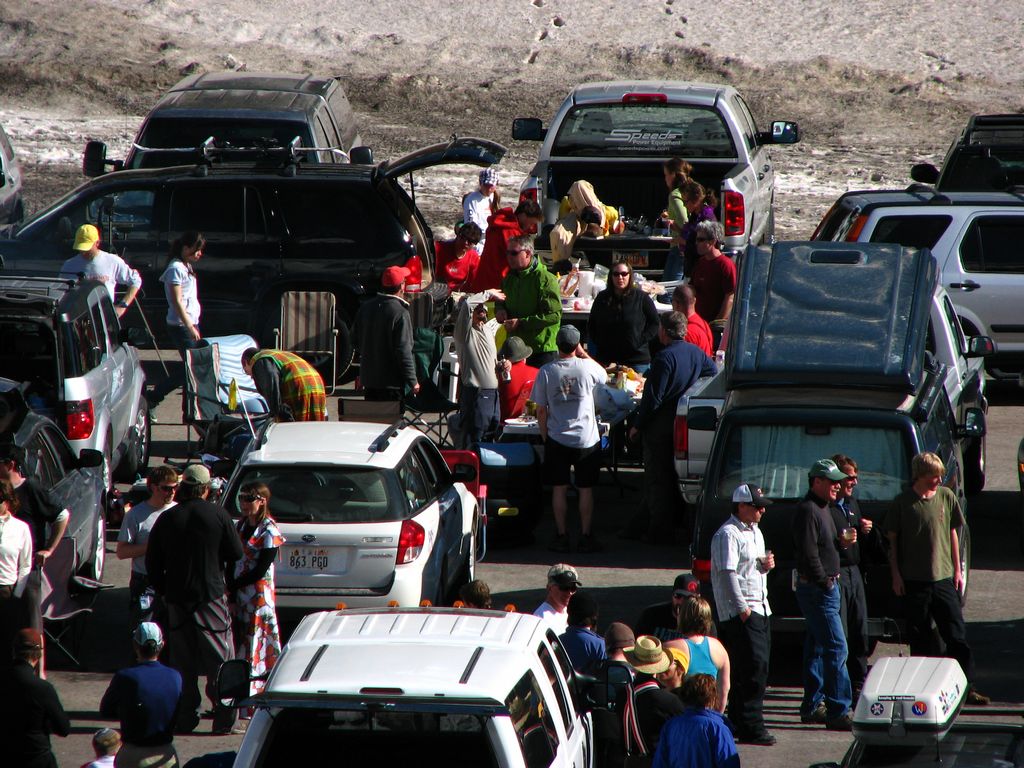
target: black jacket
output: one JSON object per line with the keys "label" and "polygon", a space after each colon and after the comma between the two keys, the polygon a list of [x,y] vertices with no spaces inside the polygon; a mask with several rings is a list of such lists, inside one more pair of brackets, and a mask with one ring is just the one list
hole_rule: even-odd
{"label": "black jacket", "polygon": [[0,760],[3,764],[25,768],[56,768],[57,763],[50,746],[50,733],[65,737],[70,733],[70,723],[53,685],[37,677],[31,664],[19,658],[0,680],[0,742],[3,746]]}
{"label": "black jacket", "polygon": [[369,389],[398,389],[408,392],[417,382],[413,354],[413,341],[412,324],[408,308],[404,301],[395,296],[381,294],[359,307],[354,322],[354,341],[360,355],[360,379],[363,387]]}
{"label": "black jacket", "polygon": [[797,506],[793,521],[794,548],[799,576],[824,588],[829,588],[829,578],[837,575],[840,567],[837,530],[827,501],[823,507],[818,498],[809,492]]}
{"label": "black jacket", "polygon": [[209,602],[225,595],[224,569],[242,557],[243,553],[240,539],[227,512],[221,507],[201,499],[192,499],[177,505],[161,514],[150,533],[146,557],[146,568],[153,587],[169,603],[186,606]]}
{"label": "black jacket", "polygon": [[592,306],[588,326],[588,336],[596,348],[595,358],[603,365],[614,363],[630,366],[648,364],[651,359],[649,344],[657,335],[659,324],[659,315],[650,296],[640,289],[634,288],[623,295],[621,303],[617,301],[612,288],[607,288],[596,297]]}
{"label": "black jacket", "polygon": [[858,531],[858,541],[846,548],[841,547],[839,551],[840,565],[844,567],[860,565],[862,554],[862,547],[869,544],[868,540],[874,536],[876,528],[872,528],[871,532],[866,538],[859,528],[862,517],[858,503],[855,498],[851,497],[847,500],[849,515],[836,504],[831,504],[830,509],[837,532],[841,532],[844,527],[855,527]]}

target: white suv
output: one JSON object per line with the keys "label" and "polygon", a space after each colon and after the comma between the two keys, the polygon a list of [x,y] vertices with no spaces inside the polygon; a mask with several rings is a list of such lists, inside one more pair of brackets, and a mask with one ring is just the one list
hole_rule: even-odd
{"label": "white suv", "polygon": [[347,607],[415,606],[425,599],[437,604],[447,601],[462,584],[474,578],[476,560],[480,556],[481,513],[478,501],[464,485],[476,477],[464,464],[452,471],[437,448],[419,431],[410,427],[348,422],[271,423],[247,449],[229,483],[223,503],[233,514],[239,515],[238,489],[254,480],[266,483],[271,491],[270,510],[286,540],[275,568],[276,594],[279,613],[302,612],[332,608],[343,602]]}
{"label": "white suv", "polygon": [[289,641],[259,696],[244,702],[249,690],[249,668],[247,660],[228,661],[221,669],[217,685],[221,698],[236,698],[236,705],[256,707],[234,763],[235,768],[292,768],[296,765],[413,765],[423,768],[457,765],[511,768],[591,768],[594,758],[591,715],[580,704],[584,693],[556,636],[542,620],[531,615],[460,609],[378,609],[322,612],[305,618]]}

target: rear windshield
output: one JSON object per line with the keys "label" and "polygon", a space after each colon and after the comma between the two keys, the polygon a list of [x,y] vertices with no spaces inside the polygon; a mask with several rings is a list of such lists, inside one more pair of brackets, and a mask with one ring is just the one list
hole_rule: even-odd
{"label": "rear windshield", "polygon": [[253,482],[264,482],[270,489],[271,497],[269,506],[272,517],[280,523],[355,523],[386,522],[404,519],[405,509],[392,501],[405,497],[391,486],[394,482],[393,474],[383,470],[346,467],[320,466],[294,466],[272,467],[259,466],[243,473],[239,482],[233,485],[230,496],[226,501],[227,508],[234,514],[240,514],[239,489]]}
{"label": "rear windshield", "polygon": [[[34,410],[53,408],[60,394],[55,332],[45,323],[19,319],[0,317],[0,377],[20,383],[27,382],[26,399]],[[65,368],[69,367],[65,360]]]}
{"label": "rear windshield", "polygon": [[[183,117],[179,118],[155,117],[148,122],[137,144],[147,148],[196,148],[212,136],[215,146],[224,148],[255,147],[287,147],[297,135],[301,146],[314,146],[308,127],[303,121],[236,119]],[[130,168],[163,167],[194,162],[200,157],[194,153],[145,152],[135,150]],[[232,154],[228,157],[232,160],[252,159],[246,153]],[[315,161],[315,156],[311,155],[310,160]]]}
{"label": "rear windshield", "polygon": [[552,156],[660,157],[679,156],[690,158],[734,158],[736,154],[730,133],[720,114],[713,109],[671,104],[604,104],[582,106],[571,112],[562,123],[551,151]]}
{"label": "rear windshield", "polygon": [[934,743],[920,746],[901,746],[893,744],[865,745],[857,765],[863,768],[893,768],[897,766],[931,768],[941,765],[952,766],[998,766],[1002,768],[1017,768],[1023,764],[1022,745],[1020,736],[1004,732],[990,733],[975,733],[954,730]]}
{"label": "rear windshield", "polygon": [[890,500],[899,494],[910,478],[904,435],[899,430],[876,427],[781,425],[754,425],[735,426],[730,432],[725,450],[725,465],[717,491],[719,499],[728,499],[739,484],[746,482],[760,485],[765,496],[774,499],[800,499],[808,491],[807,470],[818,459],[841,453],[857,460],[859,481],[856,494],[861,501]]}
{"label": "rear windshield", "polygon": [[[1024,141],[1017,137],[1015,147],[986,147],[983,151],[977,149],[960,151],[953,154],[942,176],[940,189],[944,191],[1002,191],[1014,186],[1024,184],[1024,147],[1020,146]],[[985,144],[984,137],[980,137],[977,143]],[[1015,132],[1019,138],[1020,129]]]}
{"label": "rear windshield", "polygon": [[[487,716],[474,714],[450,714],[434,712],[379,712],[316,710],[282,710],[272,725],[259,765],[263,768],[294,768],[298,765],[309,766],[351,765],[412,766],[419,768],[449,768],[453,765],[474,766],[497,766],[486,730]],[[297,761],[297,749],[301,750],[301,760]]]}

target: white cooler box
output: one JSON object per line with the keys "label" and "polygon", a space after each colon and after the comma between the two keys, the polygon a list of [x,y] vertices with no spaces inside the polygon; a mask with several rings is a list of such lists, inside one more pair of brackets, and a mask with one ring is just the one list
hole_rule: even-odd
{"label": "white cooler box", "polygon": [[914,657],[887,657],[879,660],[872,668],[865,682],[854,713],[853,735],[865,743],[929,744],[946,734],[963,705],[969,686],[965,675],[957,662],[948,658]]}

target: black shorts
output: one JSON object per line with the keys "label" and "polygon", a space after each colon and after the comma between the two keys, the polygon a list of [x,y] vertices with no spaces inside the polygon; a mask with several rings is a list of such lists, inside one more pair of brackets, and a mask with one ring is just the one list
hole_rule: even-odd
{"label": "black shorts", "polygon": [[580,488],[591,488],[597,484],[601,465],[600,441],[587,448],[566,447],[549,437],[544,444],[544,460],[543,464],[545,483],[556,486],[570,484],[570,468],[575,468],[575,487]]}

